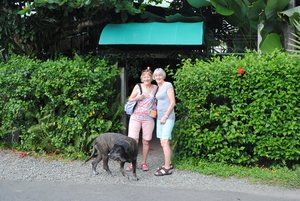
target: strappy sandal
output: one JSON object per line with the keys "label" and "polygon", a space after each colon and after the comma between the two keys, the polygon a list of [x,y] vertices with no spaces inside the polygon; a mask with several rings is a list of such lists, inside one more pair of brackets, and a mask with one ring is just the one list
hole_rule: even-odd
{"label": "strappy sandal", "polygon": [[147,164],[145,163],[141,165],[142,172],[143,171],[148,171],[149,169]]}
{"label": "strappy sandal", "polygon": [[172,170],[171,169],[167,169],[163,167],[162,168],[154,173],[155,176],[160,176],[171,175],[172,174]]}
{"label": "strappy sandal", "polygon": [[[157,171],[162,170],[160,169],[164,168],[164,165],[163,165],[159,167],[155,170]],[[169,170],[170,168],[170,170],[174,169],[174,167],[171,163],[170,166]]]}
{"label": "strappy sandal", "polygon": [[133,170],[133,166],[131,165],[129,165],[126,169],[126,171],[132,171]]}

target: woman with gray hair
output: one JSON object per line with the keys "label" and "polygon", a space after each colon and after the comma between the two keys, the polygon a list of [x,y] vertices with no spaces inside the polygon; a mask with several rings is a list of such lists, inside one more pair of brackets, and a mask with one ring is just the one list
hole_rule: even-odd
{"label": "woman with gray hair", "polygon": [[156,132],[156,136],[160,139],[160,143],[163,149],[164,157],[164,163],[161,167],[157,168],[154,174],[156,176],[161,176],[168,175],[172,174],[173,167],[171,161],[172,154],[172,150],[170,145],[170,141],[172,138],[172,131],[174,126],[175,120],[175,114],[174,110],[175,104],[175,94],[173,86],[170,82],[165,81],[166,75],[165,71],[161,68],[157,68],[153,74],[153,78],[156,82],[159,88],[156,95],[157,101],[157,109]]}

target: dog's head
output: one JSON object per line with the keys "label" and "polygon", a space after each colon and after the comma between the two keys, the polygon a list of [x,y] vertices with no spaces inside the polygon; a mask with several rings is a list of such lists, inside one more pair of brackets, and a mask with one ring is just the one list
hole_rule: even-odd
{"label": "dog's head", "polygon": [[129,162],[131,161],[128,156],[128,155],[127,151],[128,152],[125,147],[121,144],[114,144],[113,148],[111,150],[108,155],[110,156],[108,157],[112,159],[112,160],[124,162]]}

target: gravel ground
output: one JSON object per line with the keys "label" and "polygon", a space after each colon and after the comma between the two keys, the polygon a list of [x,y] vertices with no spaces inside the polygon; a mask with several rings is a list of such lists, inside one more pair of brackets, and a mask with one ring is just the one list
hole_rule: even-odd
{"label": "gravel ground", "polygon": [[[136,171],[140,181],[133,181],[123,177],[119,171],[119,166],[117,162],[111,161],[109,163],[113,176],[108,175],[102,168],[102,162],[100,162],[97,168],[100,174],[96,176],[92,175],[91,166],[90,162],[83,165],[83,161],[63,161],[44,159],[46,158],[37,159],[30,156],[27,156],[20,158],[18,153],[15,153],[9,150],[0,150],[0,180],[23,181],[36,181],[67,182],[83,184],[84,183],[95,184],[99,183],[132,185],[150,187],[164,187],[180,189],[209,190],[229,191],[236,192],[273,195],[280,197],[289,197],[295,199],[300,200],[300,189],[287,189],[279,187],[270,186],[257,184],[253,184],[244,179],[229,178],[225,179],[212,176],[207,176],[197,173],[189,171],[182,171],[174,169],[174,171],[172,175],[161,177],[154,176],[154,169],[163,163],[163,157],[161,148],[157,145],[151,147],[152,148],[149,155],[148,165],[150,170],[148,172],[144,172],[139,169]],[[137,162],[141,161],[140,154]],[[131,172],[127,174],[131,176]],[[124,165],[127,167],[128,163]]]}

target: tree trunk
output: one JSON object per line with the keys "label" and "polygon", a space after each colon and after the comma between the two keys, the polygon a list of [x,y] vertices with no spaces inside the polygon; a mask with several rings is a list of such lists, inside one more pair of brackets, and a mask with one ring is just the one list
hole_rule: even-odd
{"label": "tree trunk", "polygon": [[260,45],[262,41],[261,30],[263,29],[264,25],[263,26],[263,22],[264,21],[260,22],[259,23],[257,26],[257,51],[260,55],[261,52],[260,47]]}

